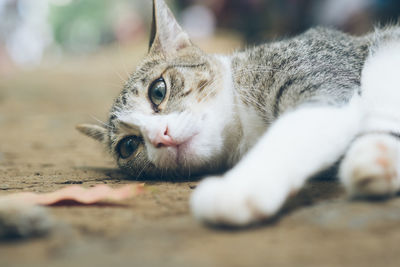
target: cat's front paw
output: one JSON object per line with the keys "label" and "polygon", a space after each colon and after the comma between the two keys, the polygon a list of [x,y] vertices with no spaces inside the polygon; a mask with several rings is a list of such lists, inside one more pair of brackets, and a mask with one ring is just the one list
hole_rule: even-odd
{"label": "cat's front paw", "polygon": [[253,181],[244,181],[219,177],[212,177],[206,179],[199,184],[191,198],[191,208],[195,218],[203,222],[214,224],[237,226],[243,226],[262,221],[274,215],[282,205],[286,198],[285,190],[272,186],[268,188],[268,184],[260,184]]}
{"label": "cat's front paw", "polygon": [[398,140],[388,135],[379,134],[375,135],[370,135],[361,137],[355,141],[345,157],[341,165],[340,172],[341,179],[350,195],[354,197],[385,197],[393,195],[399,191],[400,187],[400,144]]}

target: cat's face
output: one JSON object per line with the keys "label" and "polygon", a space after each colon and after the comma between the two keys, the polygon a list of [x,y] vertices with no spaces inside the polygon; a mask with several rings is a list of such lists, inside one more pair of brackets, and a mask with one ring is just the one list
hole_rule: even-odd
{"label": "cat's face", "polygon": [[[227,63],[215,56],[208,55],[192,44],[187,35],[182,30],[163,1],[154,1],[153,32],[151,39],[149,52],[127,83],[111,109],[108,129],[86,124],[77,128],[84,133],[105,143],[115,158],[119,166],[134,176],[155,177],[185,175],[191,175],[216,171],[226,167],[232,146],[240,134],[233,112],[233,99]],[[236,131],[231,130],[236,127]]]}
{"label": "cat's face", "polygon": [[191,46],[181,50],[172,57],[168,58],[155,54],[150,54],[131,77],[124,89],[113,105],[110,120],[111,127],[108,132],[110,149],[114,154],[119,166],[135,175],[143,172],[146,176],[175,175],[186,175],[198,173],[204,171],[215,171],[223,162],[226,121],[230,119],[224,111],[223,105],[230,96],[223,92],[224,87],[220,64],[215,59],[204,54],[197,47]]}

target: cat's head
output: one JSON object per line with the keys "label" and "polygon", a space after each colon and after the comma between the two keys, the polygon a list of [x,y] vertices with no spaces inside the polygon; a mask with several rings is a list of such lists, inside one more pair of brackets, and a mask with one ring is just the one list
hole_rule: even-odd
{"label": "cat's head", "polygon": [[81,132],[105,144],[114,156],[119,166],[134,176],[157,177],[191,175],[213,172],[226,168],[235,156],[233,151],[241,130],[234,115],[234,99],[229,68],[229,60],[205,53],[192,43],[188,36],[178,24],[163,0],[153,0],[153,19],[149,50],[147,55],[132,75],[111,109],[108,128],[94,125],[81,125],[77,127]]}

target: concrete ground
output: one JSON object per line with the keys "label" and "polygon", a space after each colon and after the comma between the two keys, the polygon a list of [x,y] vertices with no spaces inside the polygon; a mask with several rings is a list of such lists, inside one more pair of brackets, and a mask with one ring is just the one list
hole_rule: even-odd
{"label": "concrete ground", "polygon": [[[254,227],[240,230],[211,228],[200,224],[191,217],[188,206],[188,198],[197,181],[177,182],[158,182],[146,181],[146,193],[126,202],[124,206],[92,206],[52,207],[48,209],[56,221],[56,228],[47,236],[24,240],[0,240],[0,266],[271,266],[386,266],[400,266],[400,197],[382,202],[348,201],[337,181],[317,180],[309,183],[303,191],[289,203],[285,210],[276,220]],[[118,94],[122,83],[117,73],[125,79],[127,75],[125,69],[132,70],[147,48],[139,46],[118,47],[104,51],[100,55],[48,63],[38,69],[21,71],[11,70],[0,76],[0,195],[24,191],[49,192],[71,184],[80,184],[86,187],[103,183],[115,186],[134,182],[116,169],[111,159],[97,143],[77,133],[73,127],[80,122],[95,122],[95,118],[105,120],[113,99]],[[209,50],[223,50],[236,45],[221,39],[207,46]]]}

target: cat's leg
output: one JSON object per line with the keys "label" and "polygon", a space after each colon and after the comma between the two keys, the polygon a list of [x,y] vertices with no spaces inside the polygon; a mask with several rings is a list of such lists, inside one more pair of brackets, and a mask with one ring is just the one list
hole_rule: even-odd
{"label": "cat's leg", "polygon": [[364,135],[356,139],[347,153],[340,167],[340,177],[349,194],[354,197],[385,197],[393,195],[400,191],[400,138],[394,135],[383,133],[372,133]]}
{"label": "cat's leg", "polygon": [[363,70],[361,83],[363,92],[362,101],[365,117],[365,121],[363,127],[364,134],[356,139],[347,153],[341,165],[340,172],[340,177],[351,196],[371,197],[378,196],[389,196],[399,191],[400,187],[400,94],[399,86],[400,82],[399,72],[400,62],[400,41],[394,41],[392,42],[380,44],[366,62]]}
{"label": "cat's leg", "polygon": [[281,208],[288,196],[298,191],[309,177],[334,163],[345,151],[351,141],[359,130],[361,116],[359,110],[358,100],[353,100],[351,104],[343,108],[331,107],[303,107],[284,115],[276,122],[272,126],[249,153],[231,170],[222,177],[209,178],[199,184],[192,196],[191,205],[194,216],[199,220],[211,223],[235,225],[245,225],[265,219],[273,215]]}

